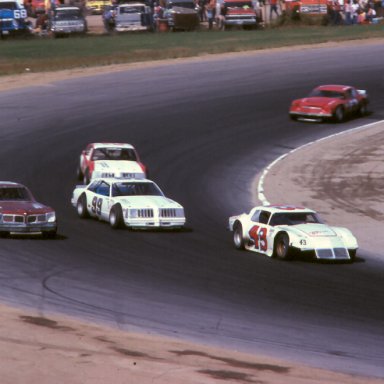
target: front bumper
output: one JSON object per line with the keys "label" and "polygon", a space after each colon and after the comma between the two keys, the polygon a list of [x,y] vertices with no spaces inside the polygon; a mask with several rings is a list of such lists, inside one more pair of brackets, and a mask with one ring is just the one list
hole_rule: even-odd
{"label": "front bumper", "polygon": [[121,32],[138,31],[147,31],[149,27],[145,26],[132,24],[133,25],[117,25],[115,28],[116,32]]}
{"label": "front bumper", "polygon": [[227,26],[256,26],[257,24],[257,23],[256,19],[248,19],[250,20],[244,19],[234,19],[232,20],[225,20],[224,24]]}
{"label": "front bumper", "polygon": [[25,223],[1,224],[0,227],[0,231],[5,232],[23,234],[29,234],[48,233],[57,232],[57,223],[55,222],[53,223],[39,223],[37,224],[33,223],[29,224]]}
{"label": "front bumper", "polygon": [[77,26],[79,27],[73,26],[69,27],[63,26],[62,27],[58,26],[59,27],[54,27],[50,30],[54,33],[59,34],[70,34],[85,33],[86,31],[84,27],[82,26]]}
{"label": "front bumper", "polygon": [[125,220],[125,226],[133,228],[180,228],[184,226],[186,221],[185,218],[175,218],[159,219],[147,218],[145,219],[133,219]]}
{"label": "front bumper", "polygon": [[291,117],[292,116],[299,118],[301,117],[306,118],[328,118],[332,117],[332,113],[320,112],[315,113],[315,112],[296,111],[290,111],[289,113]]}

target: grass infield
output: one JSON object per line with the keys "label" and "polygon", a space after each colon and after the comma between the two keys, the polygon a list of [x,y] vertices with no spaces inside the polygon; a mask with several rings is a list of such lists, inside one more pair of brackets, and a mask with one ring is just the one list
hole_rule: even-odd
{"label": "grass infield", "polygon": [[27,71],[38,72],[126,63],[190,57],[209,54],[257,50],[298,45],[303,45],[352,40],[362,40],[372,38],[380,38],[384,36],[384,25],[360,25],[358,26],[341,26],[337,27],[313,26],[269,28],[253,31],[211,31],[151,33],[113,35],[91,35],[84,37],[73,37],[57,39],[48,38],[8,39],[0,40],[0,76],[23,73]]}

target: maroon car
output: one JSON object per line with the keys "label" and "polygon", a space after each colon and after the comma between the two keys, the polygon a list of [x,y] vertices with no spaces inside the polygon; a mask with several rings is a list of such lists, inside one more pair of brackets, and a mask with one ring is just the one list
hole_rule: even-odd
{"label": "maroon car", "polygon": [[358,89],[352,86],[340,85],[322,85],[313,89],[307,97],[300,99],[294,100],[291,104],[289,112],[291,119],[295,120],[299,119],[303,120],[314,121],[332,120],[336,122],[341,122],[351,115],[363,115],[367,114],[368,102],[368,96],[366,91]]}
{"label": "maroon car", "polygon": [[57,230],[57,224],[55,210],[36,201],[28,188],[18,183],[6,181],[0,181],[0,235],[13,234],[41,234],[47,237],[55,237]]}

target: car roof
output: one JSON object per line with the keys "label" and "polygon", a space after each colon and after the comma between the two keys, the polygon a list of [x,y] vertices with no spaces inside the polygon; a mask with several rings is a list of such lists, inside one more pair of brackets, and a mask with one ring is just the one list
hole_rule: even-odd
{"label": "car roof", "polygon": [[118,5],[119,7],[123,7],[138,6],[146,6],[146,4],[141,2],[131,2],[129,3],[123,3]]}
{"label": "car roof", "polygon": [[318,89],[323,90],[336,91],[343,92],[351,88],[351,86],[341,85],[322,85],[315,88]]}
{"label": "car roof", "polygon": [[121,148],[134,149],[134,148],[131,144],[125,143],[119,143],[103,142],[100,142],[96,143],[91,143],[90,146],[92,146],[94,148],[114,148],[118,147]]}
{"label": "car roof", "polygon": [[308,212],[315,213],[315,211],[311,209],[304,207],[292,205],[270,205],[268,206],[262,206],[256,207],[255,206],[256,210],[261,210],[268,211],[272,213],[297,213]]}
{"label": "car roof", "polygon": [[23,187],[25,186],[21,184],[16,182],[8,181],[0,181],[0,187]]}
{"label": "car roof", "polygon": [[152,183],[156,184],[154,181],[147,179],[126,178],[122,178],[110,177],[112,178],[104,177],[99,177],[101,178],[96,178],[92,179],[92,183],[95,181],[104,181],[110,183],[124,182],[143,183]]}
{"label": "car roof", "polygon": [[80,10],[80,8],[78,7],[73,6],[69,6],[61,5],[63,6],[55,7],[54,10],[64,10],[62,9],[71,10]]}

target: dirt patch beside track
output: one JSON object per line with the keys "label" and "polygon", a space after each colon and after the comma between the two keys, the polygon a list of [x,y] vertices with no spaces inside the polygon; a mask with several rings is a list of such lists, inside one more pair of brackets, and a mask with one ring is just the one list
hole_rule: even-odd
{"label": "dirt patch beside track", "polygon": [[318,384],[378,384],[384,381],[335,373],[329,371],[311,368],[273,359],[189,343],[174,339],[168,339],[150,335],[132,334],[108,328],[93,325],[61,317],[43,317],[36,314],[0,306],[0,375],[2,384],[19,384],[30,383],[49,384],[59,382],[67,384],[103,384],[107,383],[120,384],[194,384],[229,383]]}

